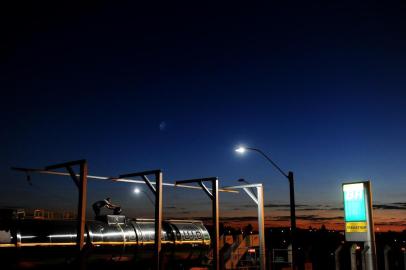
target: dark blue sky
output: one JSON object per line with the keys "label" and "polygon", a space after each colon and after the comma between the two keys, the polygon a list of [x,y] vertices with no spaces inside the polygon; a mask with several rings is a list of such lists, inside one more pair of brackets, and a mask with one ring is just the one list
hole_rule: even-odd
{"label": "dark blue sky", "polygon": [[[406,130],[406,67],[405,5],[342,4],[264,4],[242,5],[234,3],[230,4],[190,4],[141,6],[137,4],[98,3],[77,5],[46,3],[2,8],[2,41],[0,59],[1,101],[0,203],[4,205],[26,205],[34,199],[42,202],[47,191],[52,193],[48,199],[60,204],[74,188],[68,181],[46,188],[49,180],[34,176],[34,187],[29,187],[22,176],[9,170],[10,166],[41,167],[53,163],[84,158],[88,159],[91,175],[111,175],[140,170],[161,168],[167,180],[219,175],[222,185],[231,185],[239,178],[266,183],[267,202],[288,202],[287,182],[258,155],[252,152],[241,158],[232,151],[239,144],[261,148],[277,161],[283,169],[295,171],[298,203],[336,205],[341,203],[340,185],[343,181],[372,179],[376,201],[384,203],[403,202],[406,194],[405,168]],[[129,203],[131,194],[123,195],[128,187],[112,188],[106,184],[92,187],[90,200],[108,195]],[[167,197],[169,204],[186,204],[198,195],[198,205],[205,201],[203,194],[182,194],[170,191]],[[232,199],[225,197],[225,203],[232,205]]]}

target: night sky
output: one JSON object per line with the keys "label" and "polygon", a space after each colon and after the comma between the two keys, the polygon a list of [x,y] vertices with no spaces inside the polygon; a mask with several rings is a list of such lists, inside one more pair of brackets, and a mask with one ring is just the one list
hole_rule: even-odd
{"label": "night sky", "polygon": [[[221,186],[238,184],[237,179],[243,178],[251,182],[263,182],[265,186],[267,225],[288,223],[288,181],[254,151],[241,156],[233,151],[237,145],[256,147],[269,154],[285,171],[292,170],[295,174],[299,225],[342,224],[341,182],[372,179],[377,227],[395,224],[394,229],[406,228],[406,91],[406,4],[354,4],[298,3],[286,1],[276,4],[184,2],[144,5],[135,3],[101,2],[74,4],[70,2],[27,2],[12,6],[1,6],[0,11],[1,36],[0,51],[0,124],[0,207],[44,208],[55,210],[75,209],[76,196],[74,184],[67,178],[32,175],[32,187],[27,182],[24,175],[10,170],[10,166],[41,167],[55,163],[87,158],[91,175],[116,176],[123,173],[162,168],[165,181],[172,182],[177,179],[218,176]],[[153,208],[143,194],[137,196],[132,193],[133,185],[90,182],[89,187],[89,203],[108,196],[124,207],[126,214],[134,216],[151,216]],[[201,218],[210,215],[209,201],[203,192],[167,189],[165,195],[165,217]],[[221,195],[223,221],[237,223],[255,216],[255,209],[245,195]]]}

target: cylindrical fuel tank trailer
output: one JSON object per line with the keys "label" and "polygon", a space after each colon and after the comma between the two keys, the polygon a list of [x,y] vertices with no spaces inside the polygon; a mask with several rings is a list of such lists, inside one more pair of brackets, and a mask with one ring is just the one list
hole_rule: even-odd
{"label": "cylindrical fuel tank trailer", "polygon": [[[75,220],[70,221],[62,220],[37,220],[12,220],[0,225],[0,256],[3,263],[21,268],[34,267],[44,265],[65,265],[74,261],[77,256],[76,240],[77,236],[77,224]],[[114,262],[130,262],[136,265],[152,265],[155,230],[154,220],[148,219],[129,219],[122,216],[108,215],[101,220],[87,221],[85,231],[85,239],[86,245],[84,257],[87,263]],[[201,221],[181,220],[168,220],[163,222],[161,238],[162,242],[162,254],[165,262],[172,264],[192,264],[199,265],[208,253],[210,249],[210,236],[206,228]]]}

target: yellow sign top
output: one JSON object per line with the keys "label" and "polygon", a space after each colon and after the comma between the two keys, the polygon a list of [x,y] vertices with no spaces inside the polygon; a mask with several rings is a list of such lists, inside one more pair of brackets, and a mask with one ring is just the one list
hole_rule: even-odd
{"label": "yellow sign top", "polygon": [[346,234],[347,233],[360,233],[367,232],[367,222],[346,222],[345,227]]}

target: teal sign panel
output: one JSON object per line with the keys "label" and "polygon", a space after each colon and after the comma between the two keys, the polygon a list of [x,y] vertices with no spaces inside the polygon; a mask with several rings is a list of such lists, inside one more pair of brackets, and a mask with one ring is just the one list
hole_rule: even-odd
{"label": "teal sign panel", "polygon": [[345,222],[362,222],[367,220],[366,215],[365,192],[363,183],[356,183],[352,184],[344,184],[343,187],[344,198],[344,202]]}

